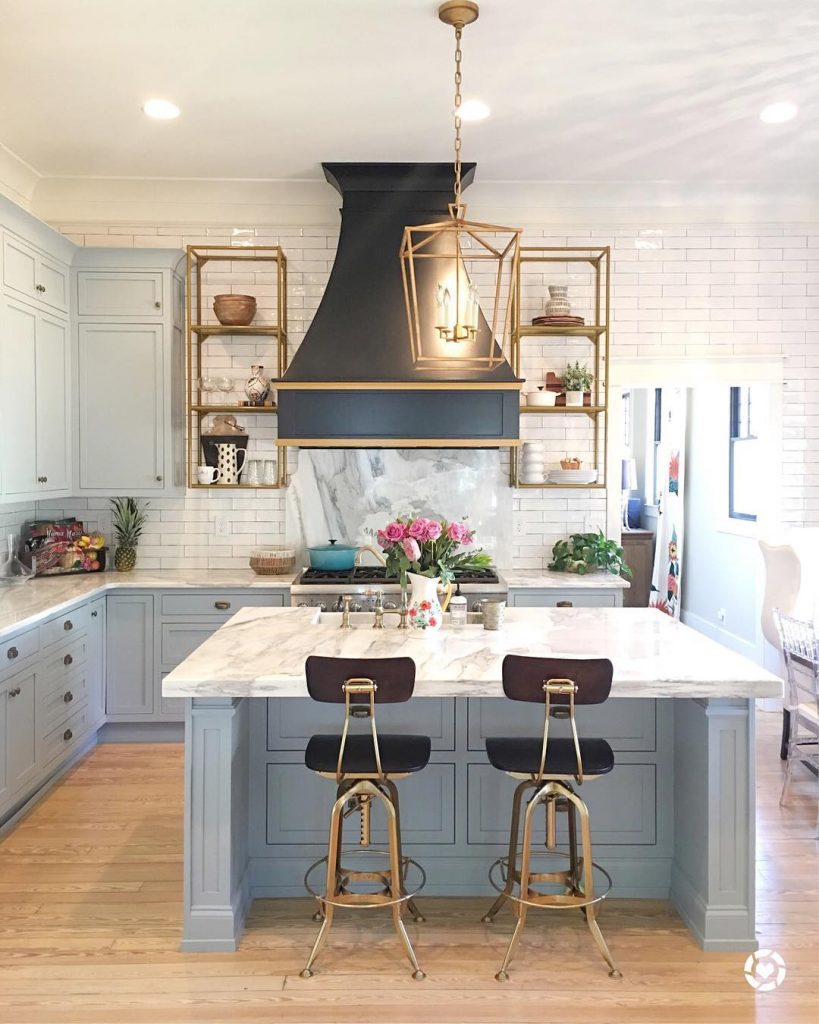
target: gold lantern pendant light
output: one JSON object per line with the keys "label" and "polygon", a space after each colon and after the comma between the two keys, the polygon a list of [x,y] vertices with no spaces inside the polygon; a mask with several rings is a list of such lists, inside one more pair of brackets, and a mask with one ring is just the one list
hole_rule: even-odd
{"label": "gold lantern pendant light", "polygon": [[471,0],[448,0],[438,10],[439,19],[455,29],[454,196],[446,221],[405,227],[400,253],[404,289],[413,360],[416,367],[467,370],[492,369],[504,361],[504,350],[509,340],[516,297],[516,275],[521,229],[468,221],[461,197],[461,44],[463,28],[478,19],[479,5]]}

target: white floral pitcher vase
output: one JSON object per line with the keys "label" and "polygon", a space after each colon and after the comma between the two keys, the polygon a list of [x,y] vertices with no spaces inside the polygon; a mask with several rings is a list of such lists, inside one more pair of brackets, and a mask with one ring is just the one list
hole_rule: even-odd
{"label": "white floral pitcher vase", "polygon": [[410,629],[419,633],[434,632],[441,628],[444,612],[449,602],[452,592],[451,582],[446,585],[443,603],[439,600],[438,591],[442,581],[437,577],[429,577],[408,572],[407,576],[411,589],[408,605],[408,624]]}

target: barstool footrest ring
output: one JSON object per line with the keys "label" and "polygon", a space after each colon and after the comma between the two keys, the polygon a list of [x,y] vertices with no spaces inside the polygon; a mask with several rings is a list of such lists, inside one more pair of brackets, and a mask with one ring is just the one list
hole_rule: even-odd
{"label": "barstool footrest ring", "polygon": [[[585,898],[583,894],[576,896],[572,893],[547,893],[539,894],[540,898],[528,899],[509,891],[495,879],[495,875],[500,871],[501,877],[508,876],[509,868],[508,857],[500,857],[489,868],[489,880],[494,889],[516,903],[536,908],[549,909],[582,909],[601,902],[607,897],[612,887],[612,879],[608,872],[596,862],[592,862],[591,867],[599,871],[606,879],[606,887],[603,892],[591,898]],[[531,882],[536,881],[535,872],[531,872],[529,892],[532,893]],[[550,856],[564,856],[568,859],[568,854],[550,852]],[[553,897],[556,902],[542,902],[541,899],[547,899]]]}
{"label": "barstool footrest ring", "polygon": [[[304,885],[307,892],[317,900],[320,905],[325,903],[334,906],[355,909],[373,909],[406,903],[418,894],[426,883],[426,874],[422,866],[414,859],[404,856],[400,860],[401,877],[399,881],[403,889],[409,867],[415,868],[420,876],[420,882],[415,888],[398,896],[392,897],[378,892],[362,893],[348,893],[341,898],[335,899],[319,892],[310,884],[310,877],[316,869],[327,863],[329,857],[325,856],[312,864],[307,870],[304,877]],[[369,881],[384,884],[389,875],[389,867],[382,872],[359,872],[363,877],[357,879],[355,870],[343,867],[339,864],[338,874],[345,884],[351,881]],[[350,849],[341,851],[341,855],[373,856],[390,857],[389,851],[363,849]],[[369,899],[374,902],[364,902]]]}

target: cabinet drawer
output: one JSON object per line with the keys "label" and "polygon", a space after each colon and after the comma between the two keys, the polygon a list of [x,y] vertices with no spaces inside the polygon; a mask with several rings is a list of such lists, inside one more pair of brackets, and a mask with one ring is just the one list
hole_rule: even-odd
{"label": "cabinet drawer", "polygon": [[[343,726],[344,704],[327,704],[315,702],[306,698],[274,698],[267,701],[267,747],[268,751],[291,750],[304,751],[311,734],[321,732],[340,733]],[[376,719],[380,733],[425,734],[431,738],[433,750],[451,751],[455,749],[455,698],[425,698],[398,705],[381,704],[377,706]]]}
{"label": "cabinet drawer", "polygon": [[[335,796],[335,785],[310,771],[300,762],[267,764],[266,795],[266,841],[267,845],[300,846],[313,843],[326,849],[331,806]],[[455,764],[431,764],[422,771],[396,783],[399,795],[403,847],[415,844],[452,844],[455,836]],[[372,815],[372,836],[374,845],[383,849],[386,841],[383,810],[377,804]],[[357,845],[359,818],[354,814],[345,824],[345,847]]]}
{"label": "cabinet drawer", "polygon": [[46,647],[61,640],[67,639],[78,634],[83,634],[87,632],[90,620],[90,609],[87,604],[78,607],[62,615],[50,620],[41,626],[41,636],[42,646]]}
{"label": "cabinet drawer", "polygon": [[60,680],[58,685],[53,685],[46,688],[44,693],[40,693],[40,678],[37,679],[38,695],[38,732],[45,737],[61,724],[73,716],[77,711],[85,706],[88,695],[88,671],[84,669]]}
{"label": "cabinet drawer", "polygon": [[163,317],[163,276],[161,272],[80,270],[77,274],[77,312],[79,316],[108,316],[122,318],[136,317],[141,318]]}
{"label": "cabinet drawer", "polygon": [[[617,764],[610,774],[583,785],[580,795],[587,804],[594,845],[599,846],[613,846],[654,845],[656,841],[656,764]],[[513,793],[518,781],[484,763],[468,764],[467,816],[469,844],[508,845]],[[566,844],[566,815],[558,813],[558,847]],[[544,815],[537,815],[537,842],[543,842]]]}
{"label": "cabinet drawer", "polygon": [[5,286],[37,304],[68,313],[68,268],[63,264],[49,257],[18,237],[6,232],[3,241],[3,282]]}
{"label": "cabinet drawer", "polygon": [[88,707],[78,709],[68,720],[63,722],[43,738],[39,760],[44,765],[60,756],[64,756],[80,743],[88,734],[90,730],[90,723]]}
{"label": "cabinet drawer", "polygon": [[513,607],[555,607],[562,605],[569,607],[615,607],[617,603],[616,593],[609,591],[585,591],[577,589],[567,591],[541,592],[518,591],[511,594],[509,604]]}
{"label": "cabinet drawer", "polygon": [[[86,636],[81,636],[68,643],[60,646],[56,653],[48,653],[42,661],[38,670],[38,678],[49,685],[59,686],[61,681],[78,669],[84,667],[88,659],[88,640]],[[73,636],[73,632],[69,632],[68,636]]]}
{"label": "cabinet drawer", "polygon": [[163,668],[169,670],[174,668],[184,660],[217,630],[224,620],[212,620],[193,624],[189,623],[163,623],[161,627],[161,663]]}
{"label": "cabinet drawer", "polygon": [[[580,706],[575,710],[579,736],[604,736],[615,752],[654,751],[656,747],[656,714],[657,702],[652,698],[639,699],[612,699],[599,706]],[[542,737],[543,707],[522,702],[491,698],[468,698],[468,750],[484,750],[486,736],[519,736]],[[550,737],[567,737],[571,735],[568,723],[554,718],[550,723]]]}
{"label": "cabinet drawer", "polygon": [[10,639],[0,642],[0,679],[9,671],[14,671],[25,659],[38,652],[40,647],[40,637],[38,628],[33,628]]}
{"label": "cabinet drawer", "polygon": [[229,618],[242,607],[282,607],[285,599],[281,593],[215,592],[201,593],[167,594],[161,596],[161,616],[204,616]]}

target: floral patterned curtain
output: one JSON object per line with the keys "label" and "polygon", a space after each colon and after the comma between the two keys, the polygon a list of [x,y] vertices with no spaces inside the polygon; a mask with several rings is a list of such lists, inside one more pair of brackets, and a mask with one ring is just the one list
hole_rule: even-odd
{"label": "floral patterned curtain", "polygon": [[685,388],[663,388],[661,399],[662,421],[658,470],[664,477],[658,481],[659,499],[658,523],[651,590],[649,604],[675,618],[680,618],[682,578],[681,574],[684,537],[684,488],[687,393]]}

